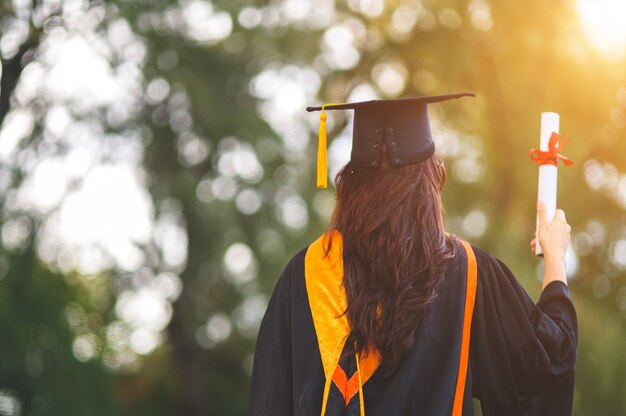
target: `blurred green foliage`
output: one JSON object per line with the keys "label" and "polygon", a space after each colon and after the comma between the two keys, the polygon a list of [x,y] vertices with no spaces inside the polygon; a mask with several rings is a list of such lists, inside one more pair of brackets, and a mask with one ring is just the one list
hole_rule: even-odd
{"label": "blurred green foliage", "polygon": [[[343,101],[373,92],[382,97],[425,95],[474,90],[478,98],[434,107],[436,142],[449,173],[444,195],[450,230],[467,238],[504,260],[536,299],[540,289],[538,262],[527,247],[535,229],[536,167],[527,157],[529,148],[537,146],[541,111],[557,111],[561,117],[561,131],[572,135],[565,153],[577,163],[560,171],[559,202],[573,228],[571,286],[579,314],[580,340],[574,414],[625,414],[626,351],[624,347],[626,308],[626,79],[624,55],[603,55],[586,39],[573,2],[453,0],[323,1],[212,1],[121,0],[109,2],[5,2],[0,6],[3,46],[1,103],[8,104],[1,120],[14,108],[30,108],[35,116],[31,131],[2,162],[2,249],[0,253],[0,414],[162,415],[239,415],[245,412],[255,332],[269,294],[287,260],[324,230],[333,198],[332,189],[321,191],[314,187],[317,116],[304,114],[304,105]],[[181,268],[171,267],[153,243],[140,245],[147,258],[141,270],[128,272],[114,265],[89,277],[77,271],[60,272],[40,257],[37,242],[49,217],[15,205],[15,191],[25,184],[33,163],[68,151],[46,135],[46,113],[55,102],[54,97],[39,97],[24,103],[12,97],[13,86],[34,62],[43,59],[47,39],[55,30],[76,31],[72,13],[97,21],[93,34],[113,44],[121,20],[127,23],[133,38],[144,46],[137,111],[119,123],[110,117],[112,108],[95,107],[89,115],[68,101],[75,122],[93,117],[99,122],[103,150],[111,146],[107,134],[139,129],[142,147],[140,164],[156,218],[174,213],[185,234],[186,257]],[[154,351],[128,355],[114,345],[115,332],[126,325],[120,317],[120,297],[144,271],[176,273],[183,289],[171,302],[171,316]],[[349,133],[348,116],[334,113],[330,121],[331,169],[339,168],[340,139]],[[130,47],[107,57],[111,72],[122,71]],[[16,220],[27,230],[20,244],[9,244]]]}

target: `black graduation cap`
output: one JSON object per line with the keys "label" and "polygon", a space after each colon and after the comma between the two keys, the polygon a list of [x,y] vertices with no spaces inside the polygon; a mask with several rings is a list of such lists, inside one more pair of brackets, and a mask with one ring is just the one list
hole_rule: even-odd
{"label": "black graduation cap", "polygon": [[318,159],[317,186],[321,188],[327,188],[326,145],[326,117],[325,110],[342,110],[351,109],[355,110],[353,126],[353,137],[351,161],[355,166],[376,169],[380,167],[381,163],[383,139],[386,144],[392,165],[397,166],[421,162],[429,158],[434,152],[434,144],[430,127],[427,104],[468,96],[474,97],[475,93],[465,93],[383,100],[373,100],[353,103],[327,104],[320,107],[307,107],[307,111],[323,111],[320,115],[320,128],[318,146]]}

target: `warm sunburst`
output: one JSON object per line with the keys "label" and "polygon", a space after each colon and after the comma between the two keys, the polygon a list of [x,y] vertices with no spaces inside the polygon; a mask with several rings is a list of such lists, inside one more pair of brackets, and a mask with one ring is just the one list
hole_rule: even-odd
{"label": "warm sunburst", "polygon": [[622,57],[626,55],[626,0],[577,0],[577,11],[582,28],[591,43],[599,50],[612,57]]}

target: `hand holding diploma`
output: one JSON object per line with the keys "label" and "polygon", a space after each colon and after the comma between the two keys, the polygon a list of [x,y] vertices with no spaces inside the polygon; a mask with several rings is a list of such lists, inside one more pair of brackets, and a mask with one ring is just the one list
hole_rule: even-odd
{"label": "hand holding diploma", "polygon": [[574,163],[560,153],[568,139],[568,135],[560,139],[559,132],[559,114],[550,112],[543,112],[541,118],[540,149],[531,149],[530,154],[531,159],[539,164],[538,198],[537,207],[537,221],[536,238],[531,241],[531,248],[537,255],[544,255],[544,277],[543,284],[544,288],[553,281],[561,281],[567,284],[565,269],[565,258],[570,236],[571,228],[566,221],[564,211],[556,209],[557,193],[557,160],[562,160],[566,167]]}
{"label": "hand holding diploma", "polygon": [[[551,112],[544,112],[541,116],[540,149],[531,149],[530,154],[531,159],[539,164],[538,200],[543,201],[546,205],[547,214],[550,221],[554,218],[556,210],[557,194],[557,160],[562,160],[566,167],[574,163],[566,157],[559,153],[565,145],[569,137],[567,135],[560,139],[559,132],[559,114]],[[535,254],[539,256],[543,253],[542,249],[541,238],[539,238],[539,244],[536,245]],[[539,223],[539,219],[537,222],[537,233],[540,237]]]}
{"label": "hand holding diploma", "polygon": [[[556,210],[552,220],[549,219],[549,214],[546,204],[541,200],[537,203],[539,243],[543,247],[544,265],[544,274],[543,285],[544,289],[550,282],[558,280],[567,284],[565,270],[565,257],[570,238],[571,228],[567,222],[563,210]],[[531,249],[536,252],[536,239],[531,240]]]}

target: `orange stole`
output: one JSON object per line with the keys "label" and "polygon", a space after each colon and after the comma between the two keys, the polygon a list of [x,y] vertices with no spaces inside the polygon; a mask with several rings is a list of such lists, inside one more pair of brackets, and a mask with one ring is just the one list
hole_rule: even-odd
{"label": "orange stole", "polygon": [[359,383],[359,375],[356,371],[349,380],[346,374],[341,365],[337,365],[335,371],[333,375],[332,380],[342,394],[344,398],[344,400],[346,407],[354,395],[358,392],[360,388]]}
{"label": "orange stole", "polygon": [[477,285],[477,264],[475,256],[470,244],[463,240],[459,239],[465,249],[467,257],[467,279],[465,303],[462,339],[459,367],[452,416],[462,416],[463,399],[469,359],[469,353],[471,326]]}
{"label": "orange stole", "polygon": [[[357,355],[357,372],[348,380],[346,374],[339,365],[340,354],[349,335],[350,330],[346,313],[347,303],[343,280],[342,236],[337,230],[330,233],[325,233],[309,246],[305,258],[305,278],[308,297],[326,381],[324,388],[321,416],[324,416],[330,390],[331,382],[335,383],[344,396],[346,404],[359,391],[361,416],[365,415],[362,388],[380,365],[380,353],[374,348],[365,356]],[[469,338],[475,295],[477,274],[475,257],[469,244],[461,239],[467,254],[468,262],[467,285],[460,362],[452,414],[454,416],[461,415],[469,353]],[[325,249],[329,237],[333,240],[330,252],[325,257]]]}

